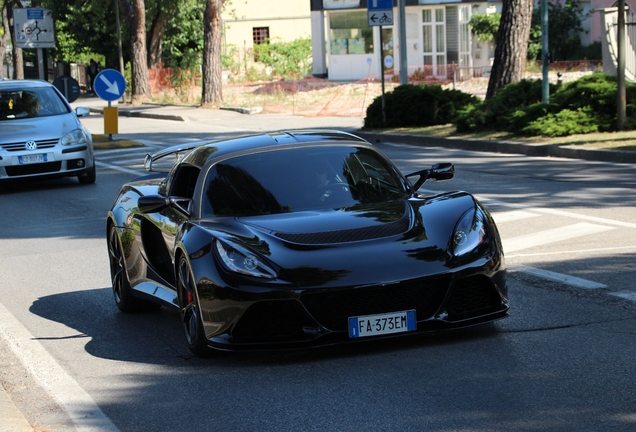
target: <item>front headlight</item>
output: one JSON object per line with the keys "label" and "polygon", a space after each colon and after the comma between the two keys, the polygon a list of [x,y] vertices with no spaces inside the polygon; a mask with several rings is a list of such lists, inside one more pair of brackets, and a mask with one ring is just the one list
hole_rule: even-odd
{"label": "front headlight", "polygon": [[77,129],[68,133],[62,137],[60,141],[62,145],[66,146],[75,145],[82,145],[80,144],[86,145],[88,144],[88,140],[85,133],[82,129]]}
{"label": "front headlight", "polygon": [[472,209],[463,214],[454,230],[452,240],[453,256],[462,256],[474,250],[486,241],[487,237],[487,232],[484,220],[485,216],[479,209]]}
{"label": "front headlight", "polygon": [[223,241],[217,239],[214,241],[216,250],[222,262],[227,269],[231,271],[259,278],[274,279],[276,275],[272,269],[261,261],[258,257],[237,245],[231,245]]}

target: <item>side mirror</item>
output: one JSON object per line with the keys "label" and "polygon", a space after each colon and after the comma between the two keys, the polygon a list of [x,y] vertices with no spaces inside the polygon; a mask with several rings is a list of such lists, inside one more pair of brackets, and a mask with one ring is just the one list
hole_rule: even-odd
{"label": "side mirror", "polygon": [[85,107],[77,107],[75,110],[76,115],[79,117],[89,116],[90,112],[90,109]]}
{"label": "side mirror", "polygon": [[419,178],[413,183],[412,190],[414,192],[418,190],[422,186],[426,180],[431,179],[437,181],[448,180],[454,178],[454,167],[452,163],[438,163],[440,164],[435,164],[429,169],[422,170],[406,175],[407,178],[412,177],[419,176]]}
{"label": "side mirror", "polygon": [[454,176],[454,165],[451,163],[441,163],[433,165],[431,169],[431,173],[429,177],[436,181],[451,180]]}
{"label": "side mirror", "polygon": [[143,196],[138,199],[138,208],[141,213],[146,214],[159,212],[166,208],[170,205],[170,199],[159,195],[149,195],[147,196]]}
{"label": "side mirror", "polygon": [[160,212],[168,207],[172,207],[189,217],[191,216],[191,211],[192,199],[181,197],[164,197],[160,195],[149,195],[147,196],[143,196],[138,199],[138,209],[140,213],[147,214]]}

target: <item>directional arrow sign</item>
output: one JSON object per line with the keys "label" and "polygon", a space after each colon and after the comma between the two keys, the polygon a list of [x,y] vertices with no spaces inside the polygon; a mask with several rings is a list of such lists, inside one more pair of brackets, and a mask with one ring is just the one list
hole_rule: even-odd
{"label": "directional arrow sign", "polygon": [[113,69],[105,69],[98,74],[95,79],[93,84],[95,93],[102,99],[108,101],[112,101],[120,99],[125,92],[126,88],[126,82],[124,76],[119,72]]}
{"label": "directional arrow sign", "polygon": [[367,13],[368,17],[368,26],[389,26],[393,25],[393,4],[392,0],[368,0],[368,9]]}
{"label": "directional arrow sign", "polygon": [[368,12],[368,26],[389,26],[393,25],[393,10],[385,10],[381,11]]}

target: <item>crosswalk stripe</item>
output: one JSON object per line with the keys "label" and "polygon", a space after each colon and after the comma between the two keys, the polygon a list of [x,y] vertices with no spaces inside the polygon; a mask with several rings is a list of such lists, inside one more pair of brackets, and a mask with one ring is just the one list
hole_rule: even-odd
{"label": "crosswalk stripe", "polygon": [[520,220],[540,216],[537,214],[523,211],[519,210],[511,210],[513,211],[491,212],[491,214],[497,224]]}
{"label": "crosswalk stripe", "polygon": [[612,219],[603,218],[556,209],[548,208],[536,207],[515,203],[510,203],[494,199],[484,198],[486,197],[479,197],[480,201],[486,204],[487,207],[494,206],[500,206],[527,210],[540,213],[577,219],[600,223],[610,225],[629,228],[636,228],[636,223],[620,221]]}
{"label": "crosswalk stripe", "polygon": [[620,291],[616,292],[611,292],[607,294],[625,299],[633,301],[636,301],[636,293],[627,291]]}
{"label": "crosswalk stripe", "polygon": [[611,227],[586,223],[579,223],[571,225],[520,236],[503,240],[504,251],[507,253],[544,245],[584,236],[603,232],[615,229]]}
{"label": "crosswalk stripe", "polygon": [[132,170],[124,167],[112,164],[96,161],[95,164],[99,167],[107,168],[125,173],[137,175],[138,176],[143,175],[143,172],[139,171]]}
{"label": "crosswalk stripe", "polygon": [[545,279],[551,280],[580,288],[591,289],[602,289],[607,288],[607,285],[572,276],[527,266],[517,266],[509,268],[509,271],[513,272],[517,271],[522,272]]}

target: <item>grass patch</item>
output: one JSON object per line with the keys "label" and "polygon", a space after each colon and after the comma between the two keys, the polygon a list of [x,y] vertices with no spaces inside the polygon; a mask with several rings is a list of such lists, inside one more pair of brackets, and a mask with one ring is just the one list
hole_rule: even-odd
{"label": "grass patch", "polygon": [[496,140],[528,143],[549,145],[572,146],[579,146],[583,148],[615,150],[630,151],[636,151],[636,131],[616,132],[594,133],[548,138],[550,137],[532,137],[516,135],[511,133],[503,132],[483,131],[471,133],[458,133],[455,126],[451,124],[447,125],[411,128],[395,128],[376,130],[383,133],[406,134],[422,135],[442,137],[459,137],[469,139]]}

